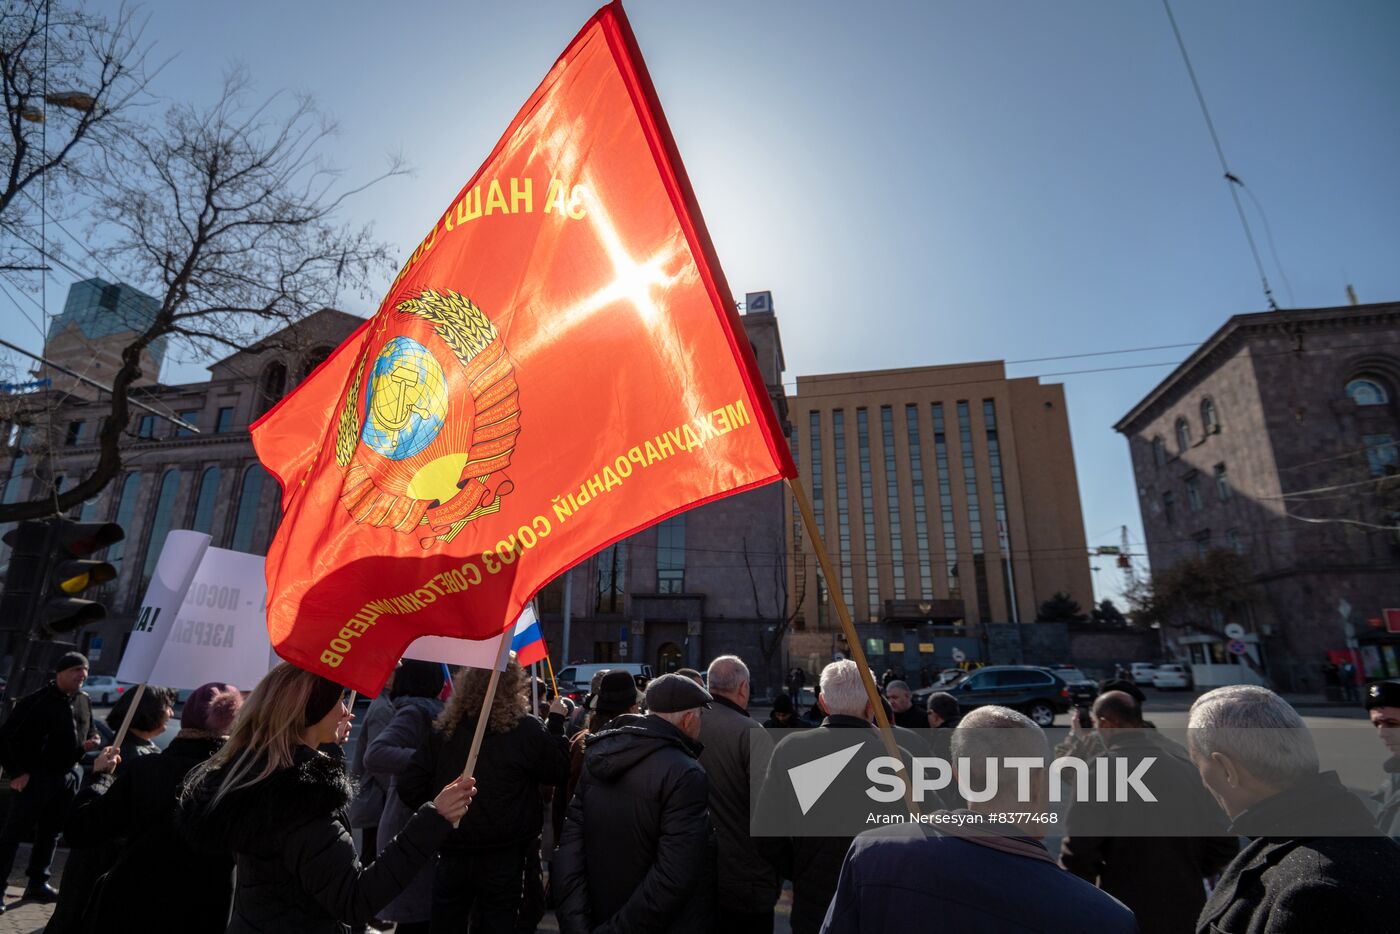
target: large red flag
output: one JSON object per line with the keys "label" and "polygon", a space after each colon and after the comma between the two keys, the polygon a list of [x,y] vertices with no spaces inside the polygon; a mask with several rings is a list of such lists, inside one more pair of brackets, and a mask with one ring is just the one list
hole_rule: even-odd
{"label": "large red flag", "polygon": [[338,349],[314,375],[252,428],[258,456],[283,483],[285,516],[267,557],[269,630],[280,656],[365,693],[376,693],[408,643],[425,633],[482,639],[499,633],[546,582],[594,552],[673,513],[796,473],[648,74],[620,4],[612,3],[589,20],[518,114],[483,166],[450,205],[404,267],[375,316]]}

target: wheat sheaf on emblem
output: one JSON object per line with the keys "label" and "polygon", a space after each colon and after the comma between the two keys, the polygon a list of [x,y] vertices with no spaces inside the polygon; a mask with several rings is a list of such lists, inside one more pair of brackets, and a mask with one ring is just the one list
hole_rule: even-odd
{"label": "wheat sheaf on emblem", "polygon": [[[365,387],[365,371],[376,351],[365,348],[337,422],[336,461],[346,471],[340,500],[357,522],[416,534],[425,549],[435,540],[450,541],[471,519],[500,510],[501,497],[512,491],[513,483],[505,476],[520,428],[518,394],[512,362],[494,324],[471,299],[452,291],[426,290],[396,305],[398,316],[415,317],[431,325],[433,333],[444,345],[458,365],[472,404],[445,419],[421,458],[390,452],[388,458],[375,458],[364,443],[371,430],[364,424],[376,402],[370,397],[362,414],[361,392],[379,392]],[[441,482],[443,463],[451,463],[450,486]],[[436,486],[423,480],[424,475],[439,478]],[[421,352],[425,348],[410,341]]]}

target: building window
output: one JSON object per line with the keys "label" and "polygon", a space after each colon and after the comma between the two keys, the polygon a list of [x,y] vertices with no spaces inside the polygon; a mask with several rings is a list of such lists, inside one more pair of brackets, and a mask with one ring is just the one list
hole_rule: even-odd
{"label": "building window", "polygon": [[917,405],[907,404],[906,409],[906,421],[913,500],[916,541],[921,579],[915,591],[922,597],[933,598],[934,587],[930,553],[921,445]]}
{"label": "building window", "polygon": [[937,474],[948,592],[950,598],[960,597],[960,587],[954,519],[953,501],[951,493],[950,464],[942,403],[933,403],[932,414],[934,433],[935,463]]}
{"label": "building window", "polygon": [[1152,438],[1152,450],[1154,463],[1158,466],[1162,466],[1166,464],[1167,460],[1167,452],[1164,439],[1159,435]]}
{"label": "building window", "polygon": [[253,553],[254,545],[254,536],[263,481],[266,471],[256,463],[245,471],[241,486],[230,547],[234,551]]}
{"label": "building window", "polygon": [[[806,585],[806,565],[802,555],[803,550],[802,539],[802,522],[800,509],[795,497],[792,499],[792,563],[794,582],[795,605],[799,614],[804,601]],[[795,420],[789,424],[789,445],[795,468],[800,466],[799,441],[797,423]]]}
{"label": "building window", "polygon": [[861,492],[866,578],[866,604],[867,616],[872,622],[878,620],[879,592],[878,566],[876,560],[876,535],[873,502],[873,473],[871,465],[871,455],[868,410],[864,408],[857,408],[858,469]]}
{"label": "building window", "polygon": [[1203,508],[1203,503],[1200,491],[1199,476],[1194,471],[1186,476],[1185,483],[1189,508],[1193,512],[1200,512]]}
{"label": "building window", "polygon": [[1376,477],[1386,476],[1400,467],[1400,451],[1391,435],[1387,434],[1363,436],[1362,440],[1371,474]]}
{"label": "building window", "polygon": [[1373,406],[1386,405],[1390,400],[1390,395],[1383,384],[1377,380],[1369,378],[1357,378],[1348,382],[1345,388],[1346,394],[1359,406]]}
{"label": "building window", "polygon": [[232,429],[234,413],[234,407],[222,407],[218,409],[215,428],[215,433],[225,433]]}
{"label": "building window", "polygon": [[834,461],[836,485],[839,559],[841,566],[841,580],[842,592],[848,609],[853,606],[853,573],[851,563],[851,536],[850,532],[844,422],[844,410],[833,410]]}
{"label": "building window", "polygon": [[1216,407],[1212,399],[1208,397],[1203,399],[1200,406],[1203,431],[1206,436],[1219,432],[1220,428]]}
{"label": "building window", "polygon": [[1221,463],[1214,466],[1214,474],[1217,496],[1220,502],[1228,502],[1232,495],[1225,464]]}
{"label": "building window", "polygon": [[685,544],[685,514],[680,514],[664,521],[657,528],[657,592],[663,594],[679,594],[684,592]]}
{"label": "building window", "polygon": [[973,553],[975,581],[980,622],[986,623],[991,621],[988,590],[983,559],[984,547],[980,514],[980,499],[978,491],[969,405],[966,401],[957,401],[957,412],[963,468],[963,479],[968,512],[968,523]]}
{"label": "building window", "polygon": [[161,479],[158,495],[152,517],[142,569],[142,594],[154,574],[160,553],[171,527],[174,516],[174,506],[179,487],[179,470],[166,470]]}
{"label": "building window", "polygon": [[596,607],[598,612],[621,613],[624,609],[626,550],[626,542],[621,540],[598,554],[597,561],[597,596]]}
{"label": "building window", "polygon": [[895,436],[891,406],[881,406],[881,425],[886,494],[886,506],[889,524],[889,538],[894,597],[897,601],[906,598],[903,553],[903,542],[895,452]]}
{"label": "building window", "polygon": [[[200,410],[185,410],[177,413],[178,417],[182,420],[197,428]],[[190,429],[179,427],[176,432],[176,436],[182,438],[195,436],[196,432]]]}
{"label": "building window", "polygon": [[214,515],[220,477],[220,469],[215,466],[205,470],[201,478],[191,524],[192,530],[212,535]]}
{"label": "building window", "polygon": [[1012,606],[1010,556],[1011,546],[1006,504],[1002,463],[996,414],[994,400],[988,399],[984,401],[984,425],[986,434],[993,495],[994,517],[997,524],[998,540],[998,549],[1007,563],[1007,567],[1002,579],[1004,600],[1008,609]]}
{"label": "building window", "polygon": [[306,356],[302,364],[302,370],[300,379],[305,379],[330,356],[334,348],[329,346],[319,346],[311,350]]}
{"label": "building window", "polygon": [[84,430],[87,423],[83,420],[76,420],[69,423],[66,434],[65,441],[65,446],[75,446],[81,444],[83,441]]}
{"label": "building window", "polygon": [[1197,557],[1203,558],[1210,549],[1210,532],[1208,529],[1195,533],[1192,537],[1195,546]]}
{"label": "building window", "polygon": [[1162,496],[1162,504],[1164,516],[1167,523],[1173,523],[1175,516],[1175,495],[1171,492],[1165,492]]}
{"label": "building window", "polygon": [[273,362],[264,369],[259,385],[258,396],[255,402],[255,412],[260,415],[271,409],[285,395],[287,380],[287,368],[282,362]]}
{"label": "building window", "polygon": [[1188,421],[1184,418],[1180,418],[1176,421],[1175,428],[1176,440],[1179,453],[1184,453],[1191,447],[1191,435]]}
{"label": "building window", "polygon": [[127,473],[123,480],[117,498],[117,504],[112,521],[122,528],[127,537],[109,546],[106,555],[107,562],[114,564],[120,562],[124,554],[127,541],[130,537],[139,492],[140,476],[137,472]]}
{"label": "building window", "polygon": [[1232,528],[1227,530],[1225,534],[1227,546],[1236,553],[1243,554],[1244,549],[1241,537],[1238,529]]}
{"label": "building window", "polygon": [[156,435],[156,417],[153,415],[145,415],[140,418],[138,425],[138,438],[145,439],[154,439]]}
{"label": "building window", "polygon": [[817,529],[825,537],[824,510],[823,453],[822,448],[821,414],[818,410],[809,413],[809,438],[811,467],[810,472],[812,487],[812,506]]}

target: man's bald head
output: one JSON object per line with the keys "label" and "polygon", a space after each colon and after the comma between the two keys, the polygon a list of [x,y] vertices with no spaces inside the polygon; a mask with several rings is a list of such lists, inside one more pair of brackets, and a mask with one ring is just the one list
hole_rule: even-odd
{"label": "man's bald head", "polygon": [[1096,698],[1092,710],[1095,726],[1100,729],[1127,728],[1138,728],[1142,727],[1141,710],[1136,701],[1132,696],[1122,691],[1108,691]]}

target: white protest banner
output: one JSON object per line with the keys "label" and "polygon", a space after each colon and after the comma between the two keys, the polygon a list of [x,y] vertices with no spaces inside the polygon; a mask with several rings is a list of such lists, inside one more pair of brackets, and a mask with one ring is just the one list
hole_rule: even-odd
{"label": "white protest banner", "polygon": [[194,688],[209,682],[229,682],[244,691],[251,690],[278,661],[270,643],[266,625],[266,583],[263,557],[219,548],[209,548],[192,581],[149,680],[153,684],[177,688]]}
{"label": "white protest banner", "polygon": [[[500,642],[498,636],[483,640],[470,640],[437,636],[423,636],[413,641],[402,657],[489,670],[495,666]],[[512,647],[516,649],[523,647],[522,638],[538,637],[538,620],[532,604],[527,604],[522,611],[514,628]]]}
{"label": "white protest banner", "polygon": [[174,530],[167,536],[117,673],[118,680],[139,684],[148,683],[187,593],[211,542],[210,535],[186,530]]}

